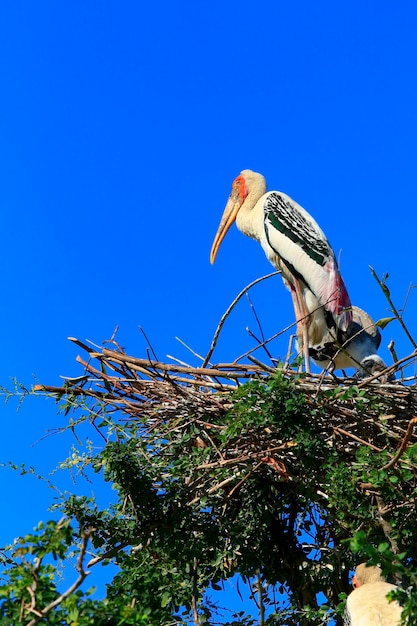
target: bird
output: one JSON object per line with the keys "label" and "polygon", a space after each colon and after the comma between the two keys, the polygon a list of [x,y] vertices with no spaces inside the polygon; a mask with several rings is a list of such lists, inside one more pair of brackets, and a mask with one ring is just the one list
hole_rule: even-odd
{"label": "bird", "polygon": [[254,239],[260,243],[269,261],[280,272],[285,284],[291,293],[297,324],[298,346],[304,357],[306,371],[309,371],[309,345],[314,346],[321,344],[331,331],[336,339],[339,333],[347,334],[352,327],[353,317],[351,301],[339,270],[335,254],[326,236],[314,218],[301,206],[285,193],[277,191],[268,191],[265,178],[259,173],[245,169],[233,180],[232,189],[211,248],[210,261],[213,265],[223,239],[234,222],[242,233]]}
{"label": "bird", "polygon": [[[343,370],[354,367],[357,371],[355,377],[359,379],[376,373],[385,370],[387,366],[377,352],[382,338],[378,327],[369,314],[356,306],[352,306],[352,323],[347,332],[336,332],[331,327],[323,337],[319,345],[309,345],[309,355],[317,366],[332,373],[339,368]],[[389,373],[383,377],[383,382],[392,382],[395,378],[394,374]]]}
{"label": "bird", "polygon": [[347,597],[346,606],[344,616],[344,626],[395,626],[401,624],[401,616],[402,610],[400,605],[395,601],[389,601],[386,596],[391,591],[398,589],[398,587],[385,581],[380,568],[376,566],[371,566],[367,567],[366,563],[362,563],[357,566],[352,582],[354,589]]}

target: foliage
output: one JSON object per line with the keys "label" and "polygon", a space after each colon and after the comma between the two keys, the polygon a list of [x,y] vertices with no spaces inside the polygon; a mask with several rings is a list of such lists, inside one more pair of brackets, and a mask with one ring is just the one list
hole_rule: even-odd
{"label": "foliage", "polygon": [[[36,391],[59,397],[61,409],[69,417],[69,428],[77,432],[77,425],[88,419],[103,441],[100,450],[89,444],[87,454],[75,451],[61,466],[95,474],[94,480],[112,485],[116,495],[114,503],[103,510],[94,498],[67,493],[59,504],[61,519],[44,524],[3,551],[0,596],[2,624],[31,626],[42,624],[81,626],[208,624],[279,625],[342,623],[344,599],[349,590],[349,570],[359,561],[379,562],[388,578],[403,584],[399,595],[410,624],[417,624],[417,600],[413,592],[417,579],[416,443],[413,432],[417,398],[414,386],[352,381],[336,382],[287,370],[257,366],[187,369],[129,357],[115,344],[100,351],[76,342],[89,352],[85,376],[67,382],[62,389],[37,386]],[[230,578],[250,586],[259,618],[219,608],[212,599]],[[93,599],[87,573],[100,563],[113,563],[119,568],[101,600]]]}

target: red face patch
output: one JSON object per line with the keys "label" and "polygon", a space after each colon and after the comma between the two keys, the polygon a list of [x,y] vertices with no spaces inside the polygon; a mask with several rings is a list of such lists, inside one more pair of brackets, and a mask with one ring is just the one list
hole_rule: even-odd
{"label": "red face patch", "polygon": [[234,181],[232,187],[233,192],[237,194],[238,194],[242,201],[243,202],[246,198],[248,194],[248,190],[247,189],[245,180],[243,176],[239,175]]}

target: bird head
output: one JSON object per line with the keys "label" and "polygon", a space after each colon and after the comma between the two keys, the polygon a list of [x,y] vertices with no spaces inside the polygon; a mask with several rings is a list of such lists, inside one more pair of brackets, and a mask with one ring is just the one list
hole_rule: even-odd
{"label": "bird head", "polygon": [[354,589],[355,589],[367,583],[384,582],[385,580],[382,574],[382,570],[377,566],[367,566],[367,563],[361,563],[356,568],[354,576],[352,580],[352,585]]}

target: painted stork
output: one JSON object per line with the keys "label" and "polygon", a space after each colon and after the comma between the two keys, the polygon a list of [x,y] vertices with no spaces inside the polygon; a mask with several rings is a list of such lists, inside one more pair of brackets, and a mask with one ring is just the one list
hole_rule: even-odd
{"label": "painted stork", "polygon": [[352,583],[354,589],[349,595],[347,599],[344,620],[344,626],[398,626],[401,622],[401,616],[402,610],[400,605],[395,601],[389,601],[386,596],[391,591],[398,588],[394,585],[386,582],[379,567],[372,566],[366,567],[365,562],[357,566]]}
{"label": "painted stork", "polygon": [[351,327],[353,319],[350,299],[338,268],[334,252],[323,231],[307,211],[287,195],[277,191],[267,192],[266,180],[261,174],[245,169],[235,180],[211,249],[210,262],[214,262],[221,243],[234,221],[241,232],[259,242],[271,264],[280,271],[285,284],[291,292],[298,328],[299,347],[303,351],[307,371],[309,371],[309,359],[308,346],[320,345],[329,332],[334,329],[334,336],[338,333],[346,334]]}

